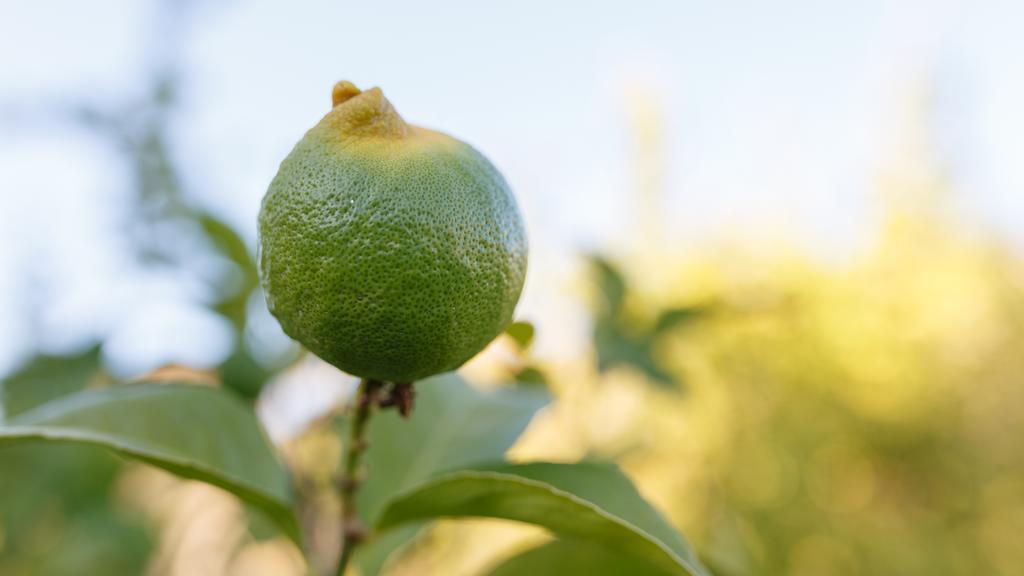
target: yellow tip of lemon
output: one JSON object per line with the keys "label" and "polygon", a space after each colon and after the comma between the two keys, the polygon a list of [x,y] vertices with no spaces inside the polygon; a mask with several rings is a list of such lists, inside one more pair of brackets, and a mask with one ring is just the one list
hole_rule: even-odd
{"label": "yellow tip of lemon", "polygon": [[378,87],[362,91],[351,82],[343,80],[335,84],[332,90],[332,108],[320,124],[327,129],[329,138],[343,140],[356,137],[406,138],[411,130],[394,109]]}
{"label": "yellow tip of lemon", "polygon": [[332,91],[332,105],[337,106],[340,104],[361,93],[361,90],[352,83],[343,79],[335,84]]}

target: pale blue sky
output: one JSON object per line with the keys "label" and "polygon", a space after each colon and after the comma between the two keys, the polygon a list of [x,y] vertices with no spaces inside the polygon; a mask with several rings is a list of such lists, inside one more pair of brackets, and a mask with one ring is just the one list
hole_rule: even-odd
{"label": "pale blue sky", "polygon": [[[331,84],[345,77],[362,86],[380,85],[407,120],[446,131],[478,146],[502,169],[517,193],[531,229],[533,262],[524,311],[548,310],[542,287],[560,279],[547,275],[578,249],[614,245],[629,234],[634,155],[627,109],[640,93],[663,114],[666,162],[664,212],[671,242],[684,246],[753,226],[788,235],[826,257],[849,253],[872,230],[879,171],[902,154],[912,99],[924,91],[931,97],[938,157],[957,187],[954,206],[968,220],[1024,243],[1024,47],[1023,2],[950,0],[599,2],[339,2],[201,2],[188,12],[184,37],[184,100],[175,126],[176,150],[201,201],[253,236],[258,203],[279,162],[305,130],[327,110]],[[114,356],[143,358],[126,373],[158,361],[210,362],[219,352],[215,335],[199,346],[160,337],[168,332],[218,334],[209,317],[183,304],[191,289],[162,278],[133,276],[117,253],[116,208],[127,184],[115,152],[82,129],[32,116],[33,107],[84,100],[101,104],[142,96],[148,73],[166,49],[148,41],[167,21],[155,3],[132,0],[7,0],[0,10],[0,227],[0,307],[17,312],[0,326],[0,368],[9,365],[24,347],[32,322],[17,313],[33,288],[23,280],[29,268],[61,287],[36,297],[51,302],[39,328],[50,346],[72,345],[90,332],[110,336]]]}

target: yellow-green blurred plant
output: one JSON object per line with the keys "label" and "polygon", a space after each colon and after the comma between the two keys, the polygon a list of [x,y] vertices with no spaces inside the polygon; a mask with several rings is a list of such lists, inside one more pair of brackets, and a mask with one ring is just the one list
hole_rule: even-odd
{"label": "yellow-green blurred plant", "polygon": [[[944,213],[941,181],[925,170],[895,174],[883,182],[889,205],[876,241],[848,265],[825,264],[787,250],[753,253],[739,246],[671,263],[678,301],[716,301],[716,313],[652,349],[650,359],[674,376],[686,373],[689,393],[681,398],[641,388],[627,372],[607,374],[604,385],[629,389],[643,404],[618,440],[628,467],[659,502],[671,502],[674,517],[694,539],[717,575],[1018,574],[1024,561],[1019,539],[1024,519],[1024,367],[1024,259],[994,239],[974,234]],[[643,285],[651,270],[627,266],[619,292]],[[656,318],[668,309],[653,298],[633,299],[640,317]],[[607,316],[608,281],[597,280],[595,326]],[[605,339],[595,330],[597,369],[603,373]],[[633,363],[648,383],[662,380],[645,363]]]}

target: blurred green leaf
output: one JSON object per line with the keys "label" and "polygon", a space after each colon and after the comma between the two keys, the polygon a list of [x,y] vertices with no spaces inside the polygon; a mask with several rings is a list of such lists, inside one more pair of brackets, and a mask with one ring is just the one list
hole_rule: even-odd
{"label": "blurred green leaf", "polygon": [[710,311],[709,306],[684,306],[686,307],[673,308],[662,311],[655,322],[654,331],[657,334],[662,334],[666,332],[689,324],[706,316]]}
{"label": "blurred green leaf", "polygon": [[219,252],[239,266],[248,284],[258,282],[258,273],[256,263],[248,246],[233,228],[215,216],[208,214],[200,214],[196,217],[204,232]]}
{"label": "blurred green leaf", "polygon": [[255,401],[264,386],[275,373],[259,363],[253,355],[247,351],[243,345],[239,344],[235,349],[222,363],[219,368],[220,379],[225,388],[232,390],[237,393],[243,398],[250,401]]}
{"label": "blurred green leaf", "polygon": [[594,279],[601,297],[599,304],[601,314],[608,317],[617,318],[623,311],[627,289],[625,278],[614,265],[600,255],[590,255],[589,262],[594,273]]}
{"label": "blurred green leaf", "polygon": [[486,517],[526,522],[546,528],[561,538],[589,541],[647,568],[667,575],[704,576],[708,574],[683,538],[636,490],[628,478],[613,465],[589,463],[569,464],[533,463],[529,464],[505,464],[443,474],[399,495],[391,501],[376,525],[377,529],[384,530],[404,524],[448,517]]}
{"label": "blurred green leaf", "polygon": [[281,525],[273,518],[269,516],[264,509],[247,503],[244,507],[244,511],[246,523],[250,536],[257,542],[261,542],[273,539],[282,535],[283,531]]}
{"label": "blurred green leaf", "polygon": [[674,387],[679,383],[678,379],[663,369],[653,356],[655,340],[654,335],[649,333],[634,334],[619,324],[605,319],[600,319],[595,323],[594,342],[597,354],[598,371],[603,373],[618,366],[628,366],[641,372],[654,383],[665,388]]}
{"label": "blurred green leaf", "polygon": [[248,300],[252,292],[258,285],[258,270],[254,259],[244,240],[229,226],[218,218],[208,214],[200,214],[196,217],[204,233],[215,249],[236,266],[240,275],[240,282],[233,292],[223,295],[216,307],[217,312],[229,319],[240,332],[245,326]]}
{"label": "blurred green leaf", "polygon": [[516,342],[520,350],[524,351],[528,349],[532,343],[535,335],[535,328],[532,323],[523,321],[517,321],[512,323],[506,328],[505,333]]}
{"label": "blurred green leaf", "polygon": [[356,560],[360,576],[376,576],[381,573],[389,573],[388,567],[390,562],[401,556],[405,548],[415,545],[415,539],[427,522],[416,522],[407,524],[381,534],[376,534],[360,546],[356,552]]}
{"label": "blurred green leaf", "polygon": [[292,509],[288,476],[250,408],[223,390],[202,386],[163,384],[139,384],[99,390],[85,391],[53,401],[21,415],[0,428],[0,445],[37,441],[101,446],[123,456],[148,463],[184,477],[203,481],[220,487],[263,510],[280,524],[284,532],[298,542],[299,536],[296,519]]}
{"label": "blurred green leaf", "polygon": [[15,372],[0,382],[0,406],[4,413],[0,415],[9,418],[57,398],[82,390],[101,369],[100,346],[95,346],[80,354],[72,356],[55,356],[37,355]]}
{"label": "blurred green leaf", "polygon": [[224,361],[219,368],[222,383],[226,387],[238,393],[245,399],[253,401],[257,398],[265,385],[274,374],[284,367],[283,365],[268,366],[256,359],[245,345],[245,332],[249,317],[249,304],[259,285],[258,268],[254,257],[244,239],[225,222],[207,213],[197,212],[192,215],[200,225],[206,238],[217,252],[232,263],[239,274],[237,283],[229,286],[230,290],[223,293],[211,308],[231,322],[235,329],[234,350]]}
{"label": "blurred green leaf", "polygon": [[[516,344],[522,357],[526,357],[535,337],[535,327],[531,322],[518,321],[509,325],[505,332]],[[548,380],[545,374],[534,364],[527,364],[512,371],[511,378],[517,383],[533,385],[548,385]]]}
{"label": "blurred green leaf", "polygon": [[[537,411],[549,402],[550,396],[543,387],[509,387],[487,392],[472,387],[456,374],[446,374],[416,383],[416,406],[409,420],[403,420],[393,411],[380,412],[371,421],[368,433],[370,445],[380,447],[366,452],[368,480],[359,491],[358,508],[368,526],[375,523],[394,494],[414,487],[442,470],[456,469],[474,462],[500,460],[525,429]],[[364,576],[376,575],[389,553],[406,542],[414,533],[403,539],[395,539],[387,546],[368,544],[358,553],[357,560]]]}
{"label": "blurred green leaf", "polygon": [[85,574],[140,574],[144,572],[147,559],[152,548],[152,538],[141,518],[115,504],[112,492],[122,465],[119,460],[103,449],[87,446],[25,444],[0,448],[0,531],[4,532],[0,549],[0,575],[75,576]]}
{"label": "blurred green leaf", "polygon": [[629,557],[617,553],[602,546],[579,540],[556,540],[528,550],[506,560],[487,572],[487,576],[561,576],[569,574],[585,574],[589,576],[664,576],[666,572],[655,567],[639,564]]}
{"label": "blurred green leaf", "polygon": [[63,543],[51,551],[37,571],[30,572],[34,576],[39,576],[43,573],[66,575],[97,574],[138,574],[144,571],[147,554],[152,548],[150,536],[136,525],[119,518],[115,511],[113,502],[105,502],[106,508],[94,507],[76,512],[75,516],[69,517],[62,531]]}
{"label": "blurred green leaf", "polygon": [[593,317],[593,339],[596,355],[598,372],[603,373],[620,366],[630,367],[642,373],[654,384],[667,389],[678,389],[682,380],[667,370],[656,358],[655,352],[659,339],[672,330],[694,321],[707,312],[707,307],[701,306],[680,307],[663,311],[651,324],[639,322],[626,313],[625,303],[629,290],[627,279],[610,261],[599,255],[591,255],[588,260],[594,273],[593,277],[599,296],[594,304]]}
{"label": "blurred green leaf", "polygon": [[521,369],[514,377],[517,383],[532,385],[541,385],[546,386],[548,382],[547,376],[538,368],[532,365],[528,365]]}

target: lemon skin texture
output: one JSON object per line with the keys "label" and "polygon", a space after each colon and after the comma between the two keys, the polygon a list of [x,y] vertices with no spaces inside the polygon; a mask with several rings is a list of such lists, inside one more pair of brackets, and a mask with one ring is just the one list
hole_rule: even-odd
{"label": "lemon skin texture", "polygon": [[333,109],[301,140],[283,162],[264,199],[259,219],[261,280],[269,308],[287,333],[321,358],[348,373],[365,378],[393,382],[411,382],[459,367],[496,337],[510,321],[524,282],[527,266],[527,240],[520,212],[504,178],[485,157],[468,145],[442,133],[406,124],[377,87],[363,92],[342,81],[333,88]]}

